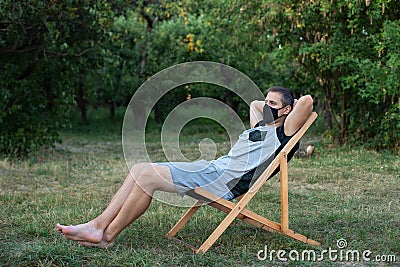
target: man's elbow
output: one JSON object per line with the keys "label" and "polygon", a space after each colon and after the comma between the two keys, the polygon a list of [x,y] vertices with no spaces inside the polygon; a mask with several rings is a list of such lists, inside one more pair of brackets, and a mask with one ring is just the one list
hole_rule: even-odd
{"label": "man's elbow", "polygon": [[250,103],[250,109],[254,111],[258,111],[262,113],[263,108],[264,104],[264,101],[255,100]]}
{"label": "man's elbow", "polygon": [[301,106],[303,106],[303,108],[312,110],[313,108],[313,99],[311,95],[306,95],[302,96],[299,100],[300,103],[301,101]]}
{"label": "man's elbow", "polygon": [[254,100],[250,103],[250,107],[253,108],[257,107],[258,106],[260,101],[256,100]]}

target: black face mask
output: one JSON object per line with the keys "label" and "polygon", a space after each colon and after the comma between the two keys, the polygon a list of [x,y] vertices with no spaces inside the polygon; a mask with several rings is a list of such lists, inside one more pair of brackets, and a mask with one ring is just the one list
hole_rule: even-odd
{"label": "black face mask", "polygon": [[268,124],[286,115],[286,114],[279,116],[278,115],[278,111],[286,107],[287,105],[282,107],[278,109],[268,106],[270,105],[265,104],[263,110],[263,121],[264,125],[267,124]]}

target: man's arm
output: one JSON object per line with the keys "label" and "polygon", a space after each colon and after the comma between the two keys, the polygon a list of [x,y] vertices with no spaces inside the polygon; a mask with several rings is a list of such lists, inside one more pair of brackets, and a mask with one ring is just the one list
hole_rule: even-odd
{"label": "man's arm", "polygon": [[254,100],[256,101],[252,101],[250,105],[250,127],[253,128],[256,124],[262,120],[263,120],[263,108],[265,104],[265,101],[260,101]]}
{"label": "man's arm", "polygon": [[295,101],[293,109],[289,114],[285,120],[284,125],[284,129],[285,135],[290,136],[294,135],[303,125],[311,114],[313,109],[313,100],[311,96],[310,95],[307,95],[300,97],[299,100]]}

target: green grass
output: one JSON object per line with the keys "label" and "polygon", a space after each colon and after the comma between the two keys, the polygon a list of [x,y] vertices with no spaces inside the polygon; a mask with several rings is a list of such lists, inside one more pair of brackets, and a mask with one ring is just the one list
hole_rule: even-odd
{"label": "green grass", "polygon": [[[289,203],[290,228],[322,243],[320,248],[309,246],[275,233],[266,232],[239,221],[234,222],[205,255],[195,255],[189,250],[163,237],[186,210],[154,201],[147,213],[122,232],[113,248],[105,250],[82,247],[62,237],[55,229],[56,223],[75,224],[90,220],[103,210],[125,177],[127,170],[122,151],[120,122],[123,114],[118,114],[114,122],[109,121],[106,115],[93,111],[89,115],[90,125],[73,124],[74,128],[63,133],[64,142],[53,149],[45,149],[25,160],[15,161],[0,159],[0,201],[1,205],[0,222],[0,265],[5,266],[265,266],[285,264],[275,258],[273,264],[268,260],[260,261],[256,254],[267,246],[269,250],[302,251],[308,249],[321,250],[330,248],[337,249],[336,241],[342,237],[348,241],[348,249],[361,251],[370,250],[373,255],[396,255],[398,265],[400,260],[399,220],[400,208],[400,157],[389,152],[379,152],[326,144],[314,131],[306,140],[321,140],[316,142],[316,153],[309,159],[296,158],[289,165],[290,185]],[[181,149],[188,158],[195,159],[200,156],[198,142],[214,133],[218,156],[229,150],[229,143],[223,132],[208,125],[190,125],[182,132]],[[199,245],[222,219],[222,214],[207,207],[199,211],[179,235],[194,245]],[[250,209],[274,220],[279,220],[279,182],[276,176],[266,184],[250,204]],[[304,262],[288,261],[288,266],[381,266],[386,264],[362,262],[339,262],[326,259],[322,262]],[[152,160],[165,160],[156,129],[148,134],[148,147]]]}

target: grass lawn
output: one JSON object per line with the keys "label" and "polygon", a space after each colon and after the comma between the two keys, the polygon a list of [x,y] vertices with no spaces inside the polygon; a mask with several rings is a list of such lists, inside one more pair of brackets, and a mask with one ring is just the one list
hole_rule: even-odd
{"label": "grass lawn", "polygon": [[[373,266],[400,265],[400,156],[387,152],[378,152],[332,145],[324,142],[314,130],[306,136],[306,140],[316,140],[316,153],[309,159],[294,158],[289,165],[289,206],[290,228],[322,243],[321,247],[310,246],[281,235],[264,231],[239,221],[234,222],[205,255],[195,255],[189,250],[163,237],[187,209],[153,201],[147,213],[130,226],[117,238],[115,246],[108,250],[86,248],[63,238],[55,229],[55,223],[76,224],[88,221],[100,213],[106,206],[127,174],[127,167],[123,156],[121,140],[121,125],[91,113],[89,126],[80,126],[63,133],[64,142],[53,149],[45,149],[27,159],[14,162],[0,158],[0,201],[1,205],[0,222],[0,265],[5,266],[263,266],[279,265],[300,266]],[[182,231],[181,236],[194,245],[199,245],[223,218],[223,214],[205,206],[188,224]],[[268,182],[251,203],[248,208],[279,222],[279,180],[276,176]],[[213,126],[199,127],[189,125],[182,133],[181,148],[187,157],[194,159],[199,158],[198,142],[209,136]],[[147,145],[153,161],[164,161],[158,131],[154,130],[147,137]],[[325,252],[323,261],[292,261],[306,250],[313,250],[320,254],[331,249],[331,255]],[[213,136],[220,156],[227,152],[230,146],[222,132]],[[360,261],[344,255],[348,250],[360,252]],[[346,239],[347,248],[338,250],[337,244],[338,239]],[[287,262],[281,262],[277,256],[278,249],[287,253],[280,258],[287,258]],[[362,253],[368,250],[372,253],[366,255],[371,262],[362,259]],[[379,258],[386,262],[376,262]]]}

